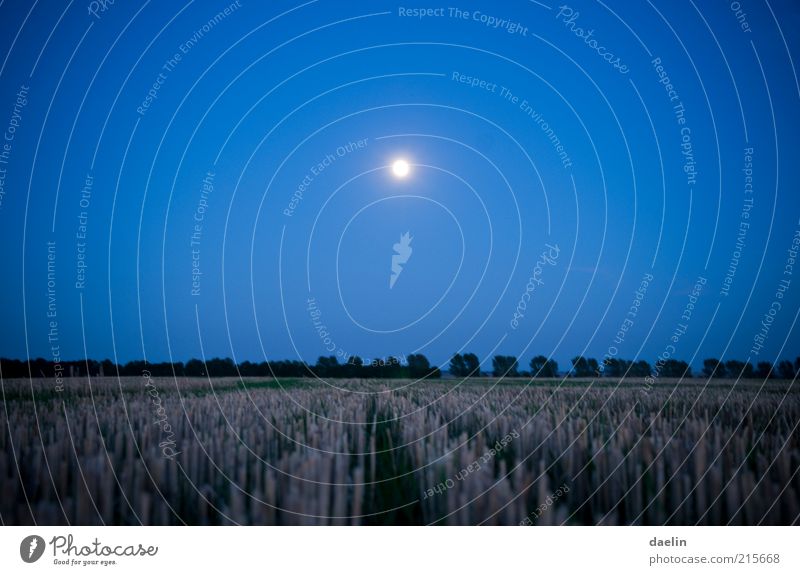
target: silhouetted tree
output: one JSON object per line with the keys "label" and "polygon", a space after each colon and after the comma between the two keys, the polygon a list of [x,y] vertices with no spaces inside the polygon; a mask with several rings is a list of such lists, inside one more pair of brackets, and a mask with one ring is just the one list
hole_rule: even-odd
{"label": "silhouetted tree", "polygon": [[736,378],[743,372],[744,368],[744,362],[734,359],[725,361],[725,372],[729,377]]}
{"label": "silhouetted tree", "polygon": [[246,360],[239,364],[238,368],[239,370],[239,374],[243,377],[256,377],[264,374],[260,371],[260,367],[259,365]]}
{"label": "silhouetted tree", "polygon": [[754,372],[752,364],[748,362],[747,363],[737,360],[728,360],[725,364],[726,372],[728,377],[735,378],[741,377],[744,378],[753,378]]}
{"label": "silhouetted tree", "polygon": [[464,359],[462,355],[458,353],[453,355],[450,361],[449,370],[452,375],[456,377],[466,377],[468,373]]}
{"label": "silhouetted tree", "polygon": [[342,368],[345,377],[352,378],[356,378],[363,377],[363,372],[362,368],[363,364],[363,360],[358,356],[350,356]]}
{"label": "silhouetted tree", "polygon": [[725,365],[720,360],[712,358],[703,360],[703,373],[706,378],[724,378],[726,375]]}
{"label": "silhouetted tree", "polygon": [[141,376],[143,372],[149,368],[146,362],[140,360],[127,362],[122,369],[124,375],[131,376]]}
{"label": "silhouetted tree", "polygon": [[659,374],[661,377],[670,378],[692,377],[691,369],[686,362],[670,358],[661,363]]}
{"label": "silhouetted tree", "polygon": [[649,377],[652,373],[652,369],[650,365],[647,361],[643,360],[639,360],[634,362],[629,366],[628,373],[629,377]]}
{"label": "silhouetted tree", "polygon": [[778,365],[778,371],[780,378],[785,379],[794,379],[796,371],[792,363],[787,360],[782,360]]}
{"label": "silhouetted tree", "polygon": [[3,378],[24,378],[28,377],[28,369],[27,362],[13,359],[0,358],[0,372]]}
{"label": "silhouetted tree", "polygon": [[415,379],[427,377],[432,374],[432,369],[428,360],[423,354],[411,354],[407,357],[408,367],[408,376]]}
{"label": "silhouetted tree", "polygon": [[512,356],[495,355],[492,360],[493,372],[494,377],[499,377],[503,376],[510,377],[516,377],[519,375],[517,370],[518,366],[517,357]]}
{"label": "silhouetted tree", "polygon": [[82,375],[99,376],[100,370],[100,365],[97,361],[88,359],[84,362],[73,362],[78,365],[76,367],[82,368]]}
{"label": "silhouetted tree", "polygon": [[341,367],[336,356],[320,356],[317,361],[316,365],[314,366],[314,370],[319,377],[339,377],[342,375],[341,371]]}
{"label": "silhouetted tree", "polygon": [[200,360],[196,359],[191,359],[185,363],[185,370],[186,376],[191,377],[198,377],[206,375],[205,372],[205,368],[203,364]]}
{"label": "silhouetted tree", "polygon": [[399,378],[405,375],[405,371],[399,359],[390,355],[384,360],[380,360],[379,377],[388,378]]}
{"label": "silhouetted tree", "polygon": [[109,377],[116,376],[118,371],[117,365],[108,359],[106,359],[101,362],[102,376]]}
{"label": "silhouetted tree", "polygon": [[480,362],[477,356],[473,353],[465,353],[463,356],[468,376],[473,377],[478,377],[481,375],[480,370]]}
{"label": "silhouetted tree", "polygon": [[207,371],[209,376],[214,377],[230,377],[238,375],[237,374],[236,366],[231,358],[212,358],[206,362]]}
{"label": "silhouetted tree", "polygon": [[581,356],[577,356],[571,359],[572,368],[570,373],[574,377],[585,377],[591,375],[591,373],[588,367],[588,364],[585,358]]}
{"label": "silhouetted tree", "polygon": [[608,358],[603,361],[602,369],[598,369],[597,375],[612,377],[621,377],[625,375],[632,362],[628,360],[613,358]]}
{"label": "silhouetted tree", "polygon": [[771,363],[767,361],[757,363],[756,376],[761,379],[765,379],[773,377],[772,371],[773,367]]}
{"label": "silhouetted tree", "polygon": [[596,359],[590,358],[585,358],[582,356],[577,356],[571,360],[572,364],[572,375],[575,377],[591,377],[599,372],[599,367]]}
{"label": "silhouetted tree", "polygon": [[535,357],[530,361],[531,373],[531,377],[554,378],[558,377],[558,366],[556,361],[551,359],[548,360],[545,356],[540,355]]}

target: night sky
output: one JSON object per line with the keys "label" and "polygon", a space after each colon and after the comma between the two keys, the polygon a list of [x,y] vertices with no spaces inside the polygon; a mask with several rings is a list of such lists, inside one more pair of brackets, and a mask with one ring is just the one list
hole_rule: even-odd
{"label": "night sky", "polygon": [[299,359],[314,363],[319,355],[382,357],[423,353],[440,366],[456,351],[517,356],[524,367],[533,355],[552,356],[564,367],[575,354],[653,361],[666,353],[699,367],[705,357],[773,362],[800,354],[797,320],[800,302],[800,199],[798,183],[800,89],[794,62],[800,40],[800,4],[792,0],[690,1],[459,2],[450,4],[312,1],[162,2],[32,2],[0,1],[0,133],[0,243],[2,254],[0,357],[169,361],[219,356],[252,361]]}

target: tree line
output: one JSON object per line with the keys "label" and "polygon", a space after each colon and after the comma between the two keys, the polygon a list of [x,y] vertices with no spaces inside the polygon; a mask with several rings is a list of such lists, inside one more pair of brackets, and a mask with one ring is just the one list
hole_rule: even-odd
{"label": "tree line", "polygon": [[[432,366],[424,354],[411,354],[403,358],[392,357],[365,361],[354,355],[341,364],[336,356],[320,356],[315,364],[294,360],[266,361],[258,363],[247,361],[236,364],[231,358],[215,358],[208,360],[191,359],[186,362],[166,362],[152,363],[138,360],[119,365],[107,359],[102,361],[86,360],[55,362],[39,358],[30,361],[0,358],[0,374],[3,378],[113,376],[140,376],[146,371],[157,377],[269,377],[378,378],[382,379],[403,378],[439,378],[443,375],[439,367]],[[599,363],[595,358],[580,356],[573,357],[566,371],[561,371],[556,361],[541,355],[531,358],[528,370],[520,370],[518,358],[508,355],[494,355],[491,360],[491,371],[482,369],[481,361],[475,353],[455,353],[451,359],[447,370],[453,377],[502,377],[558,378],[564,376],[582,378],[608,377],[719,378],[770,378],[793,379],[800,374],[800,356],[793,361],[783,360],[776,365],[766,361],[759,362],[754,366],[748,362],[710,358],[704,360],[702,370],[696,375],[685,361],[673,359],[659,360],[652,365],[644,360],[634,361],[611,357]]]}
{"label": "tree line", "polygon": [[154,363],[137,360],[118,365],[107,359],[102,361],[90,360],[65,361],[55,362],[39,358],[28,361],[0,358],[0,374],[3,378],[52,377],[66,377],[141,376],[145,371],[155,377],[269,377],[381,378],[441,378],[440,368],[431,365],[423,354],[411,354],[403,358],[390,357],[364,361],[358,356],[351,356],[346,363],[339,363],[337,356],[320,356],[314,365],[298,360],[266,361],[258,363],[247,361],[236,364],[231,358],[215,358],[204,361],[192,358],[186,362],[162,362]]}
{"label": "tree line", "polygon": [[562,374],[556,361],[541,355],[533,357],[529,364],[530,371],[520,371],[517,358],[513,356],[497,355],[492,358],[492,372],[481,371],[479,359],[474,353],[455,354],[450,362],[449,372],[456,377],[492,376],[548,378],[567,376],[584,378],[601,377],[649,377],[682,378],[700,377],[709,378],[770,378],[793,379],[800,374],[800,356],[793,361],[786,360],[780,361],[776,367],[769,361],[758,362],[755,368],[751,363],[733,359],[724,361],[714,358],[705,359],[700,373],[694,375],[691,366],[684,361],[675,359],[659,360],[653,365],[644,360],[635,361],[615,358],[608,358],[599,363],[595,358],[580,356],[572,357],[570,367]]}

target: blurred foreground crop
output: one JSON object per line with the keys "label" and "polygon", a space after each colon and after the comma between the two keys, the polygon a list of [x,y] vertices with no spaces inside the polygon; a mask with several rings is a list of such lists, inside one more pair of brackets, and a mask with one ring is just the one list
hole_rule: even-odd
{"label": "blurred foreground crop", "polygon": [[448,524],[784,524],[797,523],[800,512],[800,398],[789,381],[664,381],[647,391],[640,380],[590,382],[507,380],[429,381],[301,380],[126,378],[67,379],[65,392],[54,391],[52,380],[3,380],[0,424],[0,514],[3,524]]}

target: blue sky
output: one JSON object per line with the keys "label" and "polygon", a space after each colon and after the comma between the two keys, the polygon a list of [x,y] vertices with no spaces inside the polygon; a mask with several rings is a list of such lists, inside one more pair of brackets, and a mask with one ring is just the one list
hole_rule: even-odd
{"label": "blue sky", "polygon": [[[441,366],[455,350],[518,355],[525,365],[534,354],[552,356],[563,365],[577,353],[600,358],[613,346],[620,357],[653,360],[672,344],[676,356],[697,365],[707,356],[771,361],[800,354],[795,320],[800,306],[800,281],[785,271],[798,223],[798,84],[794,69],[800,8],[794,2],[742,2],[744,18],[724,3],[660,2],[458,2],[467,15],[458,17],[445,5],[383,2],[241,2],[116,3],[94,16],[82,5],[2,3],[0,126],[11,146],[4,173],[0,223],[5,269],[1,290],[0,356],[51,356],[53,320],[62,357],[161,360],[219,356],[253,360],[292,358],[314,362],[319,355],[379,357],[421,352]],[[390,289],[393,246],[408,231],[413,251]],[[48,316],[48,242],[55,242],[55,318]],[[389,166],[400,157],[412,164],[408,177],[395,178]],[[761,350],[751,352],[769,309],[774,309]],[[652,275],[634,315],[628,314],[643,278]],[[696,300],[689,300],[699,276],[707,282]],[[558,246],[558,257],[541,263],[548,246]],[[86,262],[84,283],[77,288],[79,260]],[[752,163],[752,188],[745,189],[747,163]],[[670,340],[680,323],[687,328],[677,341]],[[400,15],[431,8],[425,18]],[[790,279],[789,289],[776,296],[782,279]],[[674,106],[681,104],[685,123],[679,123]],[[83,211],[86,239],[78,237]],[[81,194],[90,175],[91,195]]]}

